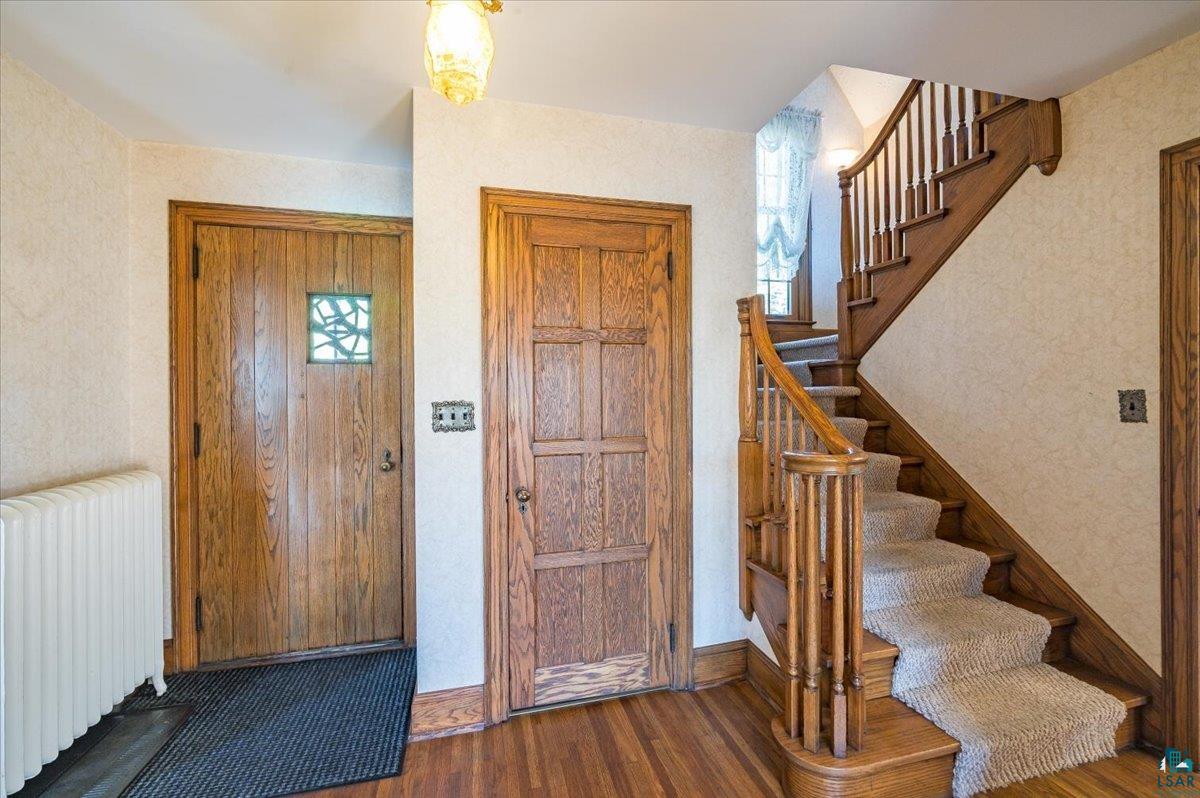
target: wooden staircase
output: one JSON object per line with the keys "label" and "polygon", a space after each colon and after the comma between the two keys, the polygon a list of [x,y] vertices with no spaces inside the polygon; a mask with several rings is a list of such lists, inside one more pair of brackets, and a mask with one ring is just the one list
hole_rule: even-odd
{"label": "wooden staircase", "polygon": [[[783,363],[770,339],[761,296],[738,300],[742,339],[739,464],[741,606],[747,618],[757,615],[783,674],[782,713],[772,728],[781,752],[783,788],[786,795],[949,795],[958,741],[892,696],[892,676],[900,649],[862,628],[862,480],[868,451],[900,456],[899,491],[937,499],[941,508],[935,536],[987,555],[990,562],[983,592],[1045,618],[1051,627],[1042,660],[1118,698],[1128,711],[1115,736],[1118,749],[1138,743],[1149,695],[1071,657],[1075,615],[1017,592],[1010,576],[1018,553],[990,543],[964,522],[965,496],[945,496],[925,474],[923,457],[890,447],[888,421],[872,415],[870,405],[851,395],[836,399],[837,415],[869,420],[862,452],[842,437]],[[871,148],[841,175],[843,278],[839,285],[839,334],[836,357],[808,364],[815,386],[855,386],[858,360],[1018,177],[1031,164],[1048,176],[1061,154],[1057,101],[1038,102],[913,80]],[[825,557],[820,556],[822,517],[828,527]]]}
{"label": "wooden staircase", "polygon": [[[772,728],[783,757],[782,781],[787,795],[949,795],[951,774],[958,743],[919,714],[892,697],[892,674],[899,652],[898,647],[862,629],[861,666],[864,724],[861,748],[838,757],[826,743],[813,752],[805,748],[802,737],[790,735],[782,717]],[[924,477],[924,459],[889,446],[889,421],[875,418],[855,399],[839,400],[838,414],[869,419],[864,450],[901,456],[900,491],[935,498],[941,505],[937,537],[987,554],[991,564],[984,581],[984,592],[1046,618],[1052,628],[1042,660],[1122,700],[1128,712],[1117,732],[1117,748],[1134,746],[1139,741],[1142,711],[1150,696],[1112,677],[1078,662],[1071,657],[1071,636],[1076,619],[1070,611],[1048,605],[1014,591],[1009,577],[1017,553],[974,538],[963,522],[964,498],[939,495]],[[752,556],[745,560],[745,580],[751,606],[762,624],[786,678],[788,670],[788,573],[771,565],[769,552],[764,558]],[[832,657],[827,644],[822,646],[821,693],[828,702]],[[786,519],[762,514],[747,520],[748,529],[766,524],[786,525]],[[819,581],[822,594],[827,593],[827,562],[821,561]],[[836,361],[830,361],[828,369],[814,368],[814,377],[835,372]],[[827,619],[829,607],[821,611]]]}
{"label": "wooden staircase", "polygon": [[1035,165],[1044,176],[1054,173],[1061,154],[1061,129],[1058,100],[1036,101],[913,79],[872,144],[855,163],[838,173],[842,196],[842,278],[838,288],[840,359],[860,358],[1028,167]]}

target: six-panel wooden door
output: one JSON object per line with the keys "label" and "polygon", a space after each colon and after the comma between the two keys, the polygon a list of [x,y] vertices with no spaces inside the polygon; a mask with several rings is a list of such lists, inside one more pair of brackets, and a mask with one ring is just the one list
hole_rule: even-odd
{"label": "six-panel wooden door", "polygon": [[661,686],[669,682],[671,455],[671,301],[668,272],[671,230],[669,226],[515,214],[507,216],[508,384],[509,675],[512,709]]}
{"label": "six-panel wooden door", "polygon": [[[195,228],[195,495],[198,572],[199,662],[205,663],[396,638],[402,634],[401,341],[401,265],[410,248],[407,234],[359,234],[201,224]],[[354,353],[309,352],[312,331],[314,295],[354,295],[367,311],[353,322],[368,330],[369,345],[359,341],[359,361],[318,362]]]}

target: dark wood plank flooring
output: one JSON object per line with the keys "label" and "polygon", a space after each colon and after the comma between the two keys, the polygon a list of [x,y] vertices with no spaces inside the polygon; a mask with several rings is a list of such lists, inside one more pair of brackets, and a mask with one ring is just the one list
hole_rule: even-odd
{"label": "dark wood plank flooring", "polygon": [[[522,716],[479,732],[411,743],[403,776],[312,793],[321,798],[390,798],[402,796],[643,796],[780,796],[769,730],[772,708],[744,681],[692,693],[664,691]],[[991,796],[1061,796],[1075,798],[1153,794],[1158,760],[1143,751],[1127,751],[1121,756],[987,794]]]}

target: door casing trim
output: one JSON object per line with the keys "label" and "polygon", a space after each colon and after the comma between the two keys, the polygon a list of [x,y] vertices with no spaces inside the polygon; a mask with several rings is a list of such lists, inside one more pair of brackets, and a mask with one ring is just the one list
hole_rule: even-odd
{"label": "door casing trim", "polygon": [[169,205],[169,297],[171,416],[171,470],[170,477],[172,622],[173,646],[177,671],[195,670],[199,664],[199,636],[195,627],[195,599],[198,590],[199,542],[195,524],[194,467],[192,452],[195,376],[192,347],[195,330],[192,255],[196,225],[225,225],[309,231],[407,235],[408,256],[401,255],[401,351],[401,496],[402,640],[409,646],[416,641],[413,406],[412,250],[412,220],[408,218],[371,216],[170,200]]}
{"label": "door casing trim", "polygon": [[1200,424],[1200,390],[1195,379],[1197,372],[1196,352],[1200,335],[1197,325],[1197,297],[1190,288],[1200,283],[1193,251],[1190,258],[1185,250],[1196,242],[1186,241],[1172,225],[1177,222],[1172,185],[1173,171],[1178,157],[1191,158],[1200,146],[1200,137],[1160,151],[1160,303],[1161,521],[1160,528],[1163,745],[1190,751],[1193,756],[1200,747],[1200,717],[1195,711],[1200,704],[1200,636],[1196,615],[1200,600],[1200,548],[1196,510],[1200,503],[1200,454],[1197,450]]}
{"label": "door casing trim", "polygon": [[484,466],[483,477],[485,632],[485,671],[484,694],[485,722],[490,725],[507,720],[511,712],[509,697],[508,614],[507,423],[507,349],[508,327],[504,274],[501,259],[502,233],[505,214],[516,213],[664,225],[670,227],[674,275],[671,285],[672,404],[671,443],[671,569],[668,586],[672,599],[675,646],[671,658],[671,689],[692,689],[692,390],[691,367],[691,206],[483,187],[480,194],[481,235],[483,395],[482,403]]}

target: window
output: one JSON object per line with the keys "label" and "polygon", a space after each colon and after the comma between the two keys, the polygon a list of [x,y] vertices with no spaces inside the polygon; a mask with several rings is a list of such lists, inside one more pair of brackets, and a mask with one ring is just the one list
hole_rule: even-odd
{"label": "window", "polygon": [[773,316],[792,317],[792,301],[793,287],[797,278],[785,279],[768,279],[759,278],[757,288],[757,292],[764,295],[767,315]]}
{"label": "window", "polygon": [[798,305],[799,284],[796,277],[801,268],[801,260],[807,251],[808,232],[805,225],[809,215],[813,161],[819,145],[821,118],[819,112],[787,107],[781,111],[758,132],[756,142],[758,291],[765,295],[767,313],[772,316],[792,318],[804,312]]}
{"label": "window", "polygon": [[319,294],[309,294],[309,363],[371,363],[371,295]]}

